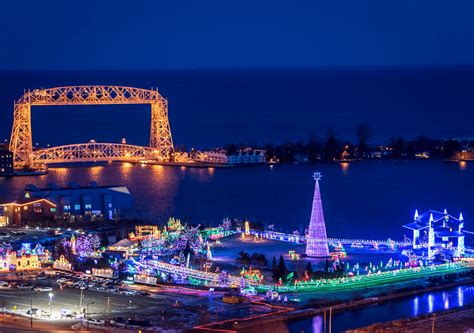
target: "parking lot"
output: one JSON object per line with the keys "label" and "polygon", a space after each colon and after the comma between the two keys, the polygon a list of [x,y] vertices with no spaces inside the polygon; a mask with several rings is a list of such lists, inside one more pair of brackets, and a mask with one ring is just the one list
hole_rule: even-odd
{"label": "parking lot", "polygon": [[91,324],[104,325],[106,321],[111,320],[119,324],[137,323],[145,327],[150,326],[173,329],[190,328],[203,322],[216,321],[247,314],[251,312],[264,312],[268,310],[248,304],[230,305],[222,303],[222,293],[199,290],[188,290],[171,286],[160,286],[152,287],[140,285],[124,286],[110,280],[100,279],[92,280],[83,276],[70,273],[63,273],[49,277],[40,276],[35,279],[27,277],[22,281],[13,274],[0,276],[0,281],[8,282],[9,286],[0,287],[0,306],[10,311],[15,310],[17,314],[21,314],[27,317],[32,315],[35,320],[41,319],[50,321],[50,308],[54,322],[61,319],[73,325],[83,321],[85,316],[90,319]]}
{"label": "parking lot", "polygon": [[[11,309],[20,311],[26,308],[29,312],[33,307],[33,315],[39,318],[50,317],[50,312],[53,319],[68,318],[82,318],[86,312],[92,317],[108,312],[110,314],[123,308],[125,302],[127,311],[137,307],[143,303],[143,299],[150,296],[148,292],[129,289],[122,286],[116,281],[110,279],[96,278],[82,274],[57,272],[52,275],[43,274],[20,276],[13,274],[4,275],[0,281],[0,306],[7,306],[11,303]],[[124,302],[123,297],[129,297],[128,301]],[[15,302],[10,302],[8,298],[14,298]],[[116,298],[121,298],[115,304]]]}

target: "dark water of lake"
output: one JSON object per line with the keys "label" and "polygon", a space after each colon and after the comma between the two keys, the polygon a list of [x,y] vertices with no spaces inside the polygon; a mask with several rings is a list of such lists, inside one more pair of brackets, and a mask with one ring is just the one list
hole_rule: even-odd
{"label": "dark water of lake", "polygon": [[[340,140],[355,140],[355,126],[366,122],[372,130],[370,145],[384,144],[392,137],[415,138],[422,135],[435,138],[474,137],[472,124],[474,120],[472,90],[474,83],[474,68],[460,68],[362,69],[331,70],[240,70],[122,71],[18,71],[0,72],[0,140],[10,138],[14,102],[23,94],[24,90],[75,85],[120,85],[144,88],[158,87],[161,94],[169,100],[169,115],[174,144],[200,149],[216,147],[227,144],[262,145],[269,143],[282,143],[288,140],[305,140],[312,138],[325,142],[329,128],[333,129]],[[33,107],[31,112],[33,143],[43,147],[49,144],[54,146],[72,143],[82,143],[94,139],[98,142],[120,142],[124,136],[130,144],[145,145],[149,144],[150,108],[144,105],[109,105],[87,106],[49,106]]]}
{"label": "dark water of lake", "polygon": [[[283,165],[235,168],[194,168],[155,166],[144,166],[136,164],[118,163],[90,166],[77,166],[66,168],[52,168],[47,176],[33,177],[0,178],[0,202],[15,200],[26,183],[33,183],[40,186],[52,182],[65,186],[71,180],[85,185],[92,180],[104,185],[127,185],[133,195],[134,203],[133,211],[128,212],[128,217],[138,217],[151,223],[164,223],[171,215],[192,223],[219,224],[224,217],[248,219],[266,224],[274,224],[283,231],[304,230],[309,220],[314,183],[311,176],[314,170],[322,171],[321,189],[324,205],[328,235],[336,237],[358,237],[384,239],[390,237],[400,240],[405,232],[400,225],[411,221],[415,209],[424,210],[429,209],[446,210],[456,216],[463,211],[466,230],[474,230],[474,164],[461,164],[432,160],[412,161],[370,161],[347,164]],[[468,245],[472,245],[473,241],[467,240]]]}
{"label": "dark water of lake", "polygon": [[[474,286],[460,286],[441,291],[430,292],[402,299],[380,304],[378,304],[350,311],[346,311],[339,313],[334,313],[332,321],[332,332],[343,332],[349,329],[353,329],[370,325],[376,322],[386,322],[403,318],[421,315],[470,305],[474,304]],[[324,324],[323,315],[313,317],[295,321],[288,323],[288,331],[293,332],[316,333],[323,332]]]}

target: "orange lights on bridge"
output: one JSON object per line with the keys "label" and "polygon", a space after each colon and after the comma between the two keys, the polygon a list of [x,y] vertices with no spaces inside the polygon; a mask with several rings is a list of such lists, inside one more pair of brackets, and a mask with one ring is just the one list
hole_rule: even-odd
{"label": "orange lights on bridge", "polygon": [[[151,160],[166,160],[172,158],[174,149],[168,117],[168,103],[157,91],[130,87],[114,86],[68,86],[45,89],[37,89],[26,92],[14,105],[14,120],[10,143],[10,149],[13,154],[15,168],[40,164],[91,161],[103,161],[120,160],[124,161]],[[145,147],[127,145],[125,140],[120,144],[97,143],[93,141],[85,144],[69,145],[37,150],[33,151],[31,128],[31,106],[72,105],[106,105],[108,104],[151,104],[150,147]]]}

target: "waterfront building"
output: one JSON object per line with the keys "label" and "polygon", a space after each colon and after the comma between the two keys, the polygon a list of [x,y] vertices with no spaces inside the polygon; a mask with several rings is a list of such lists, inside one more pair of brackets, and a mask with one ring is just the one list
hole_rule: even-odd
{"label": "waterfront building", "polygon": [[57,208],[56,204],[45,198],[21,198],[17,201],[1,204],[0,205],[0,226],[13,226],[18,227],[29,222],[47,221],[55,219],[57,212]]}
{"label": "waterfront building", "polygon": [[245,149],[241,149],[236,153],[228,156],[228,164],[258,164],[265,163],[265,156],[266,152],[265,149],[243,148]]}
{"label": "waterfront building", "polygon": [[212,149],[214,150],[204,151],[203,152],[199,151],[193,154],[193,158],[195,161],[209,163],[223,164],[227,164],[228,162],[228,158],[227,153],[225,149]]}
{"label": "waterfront building", "polygon": [[329,252],[326,229],[322,202],[319,185],[319,181],[322,175],[318,172],[314,172],[315,186],[310,222],[307,235],[306,236],[306,255],[309,257],[329,257]]}
{"label": "waterfront building", "polygon": [[54,184],[50,184],[45,188],[40,189],[33,185],[26,185],[24,190],[17,201],[0,204],[0,226],[6,226],[11,225],[15,226],[28,225],[29,222],[52,221],[56,219],[64,219],[72,221],[109,220],[116,218],[121,211],[131,208],[131,195],[127,187],[123,186],[98,186],[95,182],[91,182],[89,186],[81,187],[75,183],[70,183],[67,187],[61,188]]}
{"label": "waterfront building", "polygon": [[5,176],[12,175],[14,171],[13,164],[13,153],[6,149],[0,149],[0,176]]}
{"label": "waterfront building", "polygon": [[92,182],[87,186],[80,186],[76,183],[70,182],[67,187],[59,187],[55,184],[49,184],[44,188],[40,189],[33,185],[26,185],[22,197],[34,199],[46,199],[56,205],[56,214],[58,217],[74,221],[79,221],[83,220],[87,221],[99,219],[110,220],[116,218],[121,210],[131,209],[131,194],[126,186],[98,186],[96,182]]}
{"label": "waterfront building", "polygon": [[428,258],[433,259],[435,252],[435,243],[441,246],[441,251],[448,251],[455,257],[463,256],[465,247],[464,241],[465,237],[464,228],[464,218],[461,212],[458,218],[448,214],[446,209],[442,212],[429,210],[419,214],[417,209],[414,215],[413,222],[403,225],[403,227],[412,230],[413,241],[412,245],[413,249],[421,249],[423,246],[423,236],[427,237],[428,254]]}
{"label": "waterfront building", "polygon": [[454,157],[455,159],[463,161],[473,161],[474,159],[474,152],[472,148],[468,148],[456,153]]}

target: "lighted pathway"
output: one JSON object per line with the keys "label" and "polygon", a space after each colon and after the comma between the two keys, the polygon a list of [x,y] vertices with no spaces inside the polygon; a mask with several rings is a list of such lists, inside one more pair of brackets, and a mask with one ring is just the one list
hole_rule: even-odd
{"label": "lighted pathway", "polygon": [[[433,276],[438,276],[448,274],[466,272],[474,269],[474,260],[465,260],[457,263],[451,263],[433,266],[420,267],[394,270],[366,275],[333,279],[324,279],[306,282],[299,282],[295,285],[291,286],[278,286],[279,293],[286,292],[301,292],[324,291],[333,291],[364,288],[400,282]],[[274,290],[274,285],[262,285],[258,286],[259,291]]]}
{"label": "lighted pathway", "polygon": [[[219,274],[211,272],[207,272],[185,267],[178,266],[154,260],[149,260],[144,263],[132,259],[136,265],[150,272],[151,274],[155,270],[166,273],[181,275],[189,278],[190,277],[202,281],[206,282],[209,286],[219,286],[218,280]],[[231,286],[240,286],[241,281],[241,277],[229,275],[230,283]],[[250,279],[244,279],[246,285],[252,285],[257,286],[256,282]]]}

